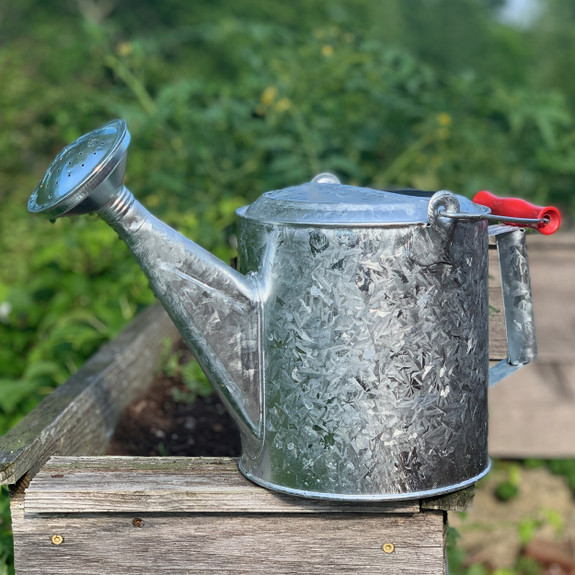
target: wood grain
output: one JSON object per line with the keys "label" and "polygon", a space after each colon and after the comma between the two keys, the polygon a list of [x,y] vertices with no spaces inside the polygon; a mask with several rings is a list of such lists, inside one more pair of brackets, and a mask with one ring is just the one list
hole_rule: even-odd
{"label": "wood grain", "polygon": [[489,391],[489,451],[492,456],[523,458],[575,458],[575,339],[575,234],[559,234],[550,238],[531,234],[527,239],[538,347],[538,357],[536,361],[511,376]]}
{"label": "wood grain", "polygon": [[105,453],[109,439],[123,410],[146,391],[153,379],[155,371],[167,340],[173,341],[178,337],[176,329],[162,308],[156,305],[149,308],[136,318],[120,336],[106,345],[64,384],[51,393],[43,402],[0,439],[0,484],[13,484],[28,471],[35,472],[52,454],[94,454]]}
{"label": "wood grain", "polygon": [[[43,516],[16,521],[15,533],[16,572],[28,575],[136,575],[267,574],[273,573],[278,575],[313,574],[330,575],[375,573],[432,575],[445,573],[443,513],[428,512],[411,516],[344,514],[316,514],[312,515],[284,514],[182,514],[98,515]],[[63,542],[60,546],[52,544],[51,535],[61,535]],[[393,552],[387,553],[382,549],[385,543],[393,544]]]}
{"label": "wood grain", "polygon": [[24,490],[13,488],[12,505],[16,573],[29,575],[150,574],[158,575],[275,573],[279,575],[372,573],[444,575],[444,512],[421,512],[418,502],[397,502],[390,504],[345,505],[276,495],[252,484],[239,474],[235,459],[226,458],[53,457]]}
{"label": "wood grain", "polygon": [[359,504],[326,502],[273,493],[250,482],[239,473],[236,460],[232,458],[106,457],[53,457],[32,480],[26,494],[26,513],[35,514],[68,513],[139,513],[144,512],[179,513],[326,513],[418,513],[419,501]]}

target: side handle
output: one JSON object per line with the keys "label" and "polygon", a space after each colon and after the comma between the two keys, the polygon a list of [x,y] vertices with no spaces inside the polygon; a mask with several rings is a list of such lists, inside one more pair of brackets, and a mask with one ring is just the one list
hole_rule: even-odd
{"label": "side handle", "polygon": [[508,357],[489,369],[489,383],[491,387],[512,373],[535,359],[537,352],[536,338],[527,254],[525,239],[525,233],[523,229],[500,225],[490,227],[490,235],[495,236],[497,245],[501,277]]}

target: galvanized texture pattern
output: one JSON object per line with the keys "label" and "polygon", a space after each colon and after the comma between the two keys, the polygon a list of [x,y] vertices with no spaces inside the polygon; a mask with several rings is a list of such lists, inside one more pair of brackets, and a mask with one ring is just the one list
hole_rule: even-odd
{"label": "galvanized texture pattern", "polygon": [[250,477],[270,486],[278,486],[310,496],[342,495],[391,497],[451,488],[486,471],[488,342],[487,337],[487,227],[486,223],[448,225],[441,231],[426,225],[379,229],[326,229],[278,226],[266,228],[244,220],[240,241],[240,270],[258,270],[265,253],[267,277],[263,277],[265,369],[265,437],[260,454],[244,453],[241,466]]}
{"label": "galvanized texture pattern", "polygon": [[123,192],[100,213],[101,217],[111,225],[126,242],[149,279],[155,294],[164,306],[205,372],[227,404],[230,412],[246,436],[259,433],[260,417],[259,304],[254,283],[199,246],[155,218],[124,188]]}
{"label": "galvanized texture pattern", "polygon": [[535,359],[537,352],[536,337],[529,274],[529,270],[524,231],[519,228],[514,231],[496,236],[497,241],[501,274],[508,349],[508,361],[513,365],[525,364]]}

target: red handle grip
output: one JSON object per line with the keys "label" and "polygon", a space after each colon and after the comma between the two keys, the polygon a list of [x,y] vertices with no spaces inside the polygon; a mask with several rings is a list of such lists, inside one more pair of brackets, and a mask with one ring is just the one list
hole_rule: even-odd
{"label": "red handle grip", "polygon": [[518,198],[501,198],[487,191],[479,191],[473,199],[473,202],[490,208],[493,214],[502,216],[533,219],[542,219],[543,221],[537,224],[538,231],[546,235],[550,235],[557,231],[560,225],[561,219],[560,213],[558,209],[554,207],[540,207]]}

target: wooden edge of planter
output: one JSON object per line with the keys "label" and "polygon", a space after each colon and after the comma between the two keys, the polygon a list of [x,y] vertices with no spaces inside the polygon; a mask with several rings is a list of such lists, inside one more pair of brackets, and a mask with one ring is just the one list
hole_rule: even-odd
{"label": "wooden edge of planter", "polygon": [[375,502],[344,502],[309,499],[276,493],[253,484],[239,472],[236,457],[150,457],[116,456],[51,456],[32,480],[27,474],[11,489],[13,496],[26,496],[26,514],[113,513],[189,513],[363,513],[409,514],[434,511],[465,511],[472,505],[475,492],[475,486],[444,495],[423,499]]}
{"label": "wooden edge of planter", "polygon": [[317,500],[276,493],[256,485],[245,478],[238,470],[237,459],[225,457],[139,457],[106,456],[102,457],[52,457],[32,480],[26,492],[26,514],[111,513],[175,513],[289,513],[370,513],[412,514],[422,512],[418,500],[376,502],[354,502]]}
{"label": "wooden edge of planter", "polygon": [[26,474],[34,475],[51,455],[96,455],[105,453],[109,440],[124,409],[144,393],[152,382],[161,356],[168,342],[174,342],[180,335],[162,307],[155,303],[138,315],[118,337],[106,344],[72,377],[43,400],[40,405],[28,414],[13,428],[0,439],[0,484],[14,484]]}

